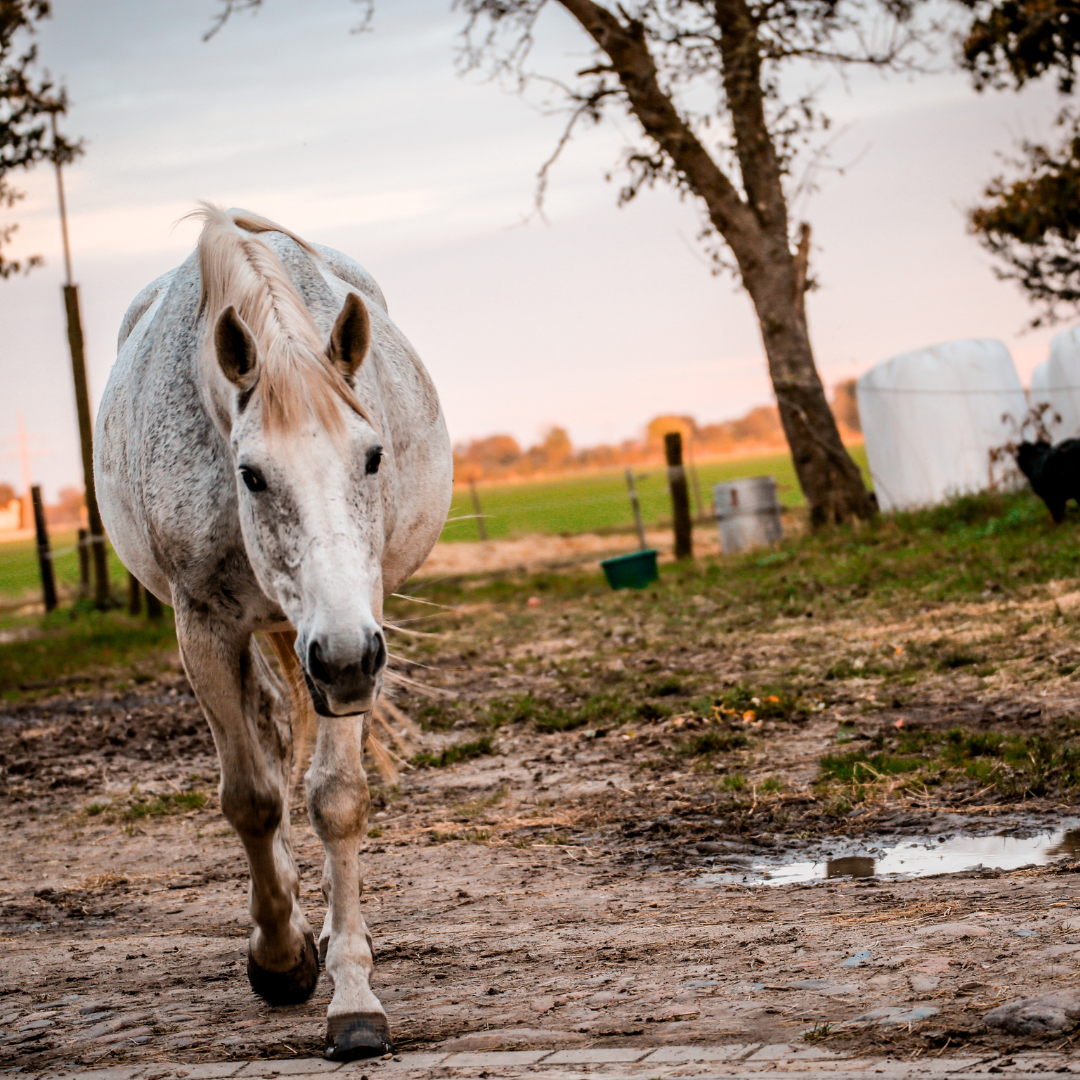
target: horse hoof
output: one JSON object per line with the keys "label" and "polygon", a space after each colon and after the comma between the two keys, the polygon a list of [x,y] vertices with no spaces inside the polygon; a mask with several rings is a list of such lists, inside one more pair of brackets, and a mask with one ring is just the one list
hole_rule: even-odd
{"label": "horse hoof", "polygon": [[305,938],[304,956],[297,966],[285,972],[274,972],[263,968],[253,959],[249,944],[248,957],[248,978],[253,991],[270,1004],[276,1006],[302,1003],[310,997],[316,986],[319,974],[319,959],[312,935],[308,933]]}
{"label": "horse hoof", "polygon": [[379,1056],[394,1052],[386,1016],[380,1013],[370,1012],[366,1013],[348,1013],[330,1017],[328,1021],[325,1058],[336,1061],[344,1061]]}

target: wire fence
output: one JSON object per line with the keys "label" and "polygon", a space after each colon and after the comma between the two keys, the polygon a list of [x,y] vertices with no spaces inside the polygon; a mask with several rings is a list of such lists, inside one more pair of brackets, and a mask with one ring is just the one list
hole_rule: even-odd
{"label": "wire fence", "polygon": [[[535,534],[563,535],[576,533],[633,531],[634,523],[623,468],[602,473],[566,476],[558,479],[515,483],[484,483],[476,486],[488,538],[503,539]],[[776,477],[781,503],[790,508],[804,504],[790,455],[784,452],[751,457],[718,459],[688,463],[687,470],[693,512],[698,518],[711,515],[711,492],[714,484],[748,476],[769,475]],[[634,469],[644,525],[655,528],[671,521],[671,507],[666,467],[653,465]],[[442,540],[450,542],[477,541],[479,536],[470,489],[465,484],[456,489]],[[849,448],[870,482],[862,446]]]}
{"label": "wire fence", "polygon": [[[42,586],[35,538],[0,543],[0,609],[16,606],[21,602],[32,602],[40,599]],[[57,530],[52,534],[50,555],[58,590],[62,598],[68,599],[78,595],[80,583],[79,543],[75,529]],[[116,587],[126,582],[126,571],[109,545],[108,550],[110,577]]]}
{"label": "wire fence", "polygon": [[[609,533],[633,532],[634,524],[624,468],[606,472],[527,482],[477,485],[488,538],[504,539],[533,534],[564,535],[590,532]],[[789,454],[776,453],[742,458],[730,458],[699,462],[688,466],[693,514],[699,518],[710,515],[713,484],[751,475],[772,475],[777,479],[781,503],[789,507],[801,505],[802,499]],[[41,594],[41,581],[35,540],[31,537],[0,544],[0,610],[37,600]],[[671,508],[666,466],[650,466],[633,469],[645,527],[653,528],[670,524]],[[57,530],[52,537],[51,557],[59,593],[66,600],[78,595],[80,581],[79,548],[75,530]],[[451,542],[479,540],[478,523],[467,485],[456,488],[441,540]],[[116,588],[126,580],[126,570],[109,547],[109,575]],[[866,474],[865,455],[860,445],[849,449]]]}

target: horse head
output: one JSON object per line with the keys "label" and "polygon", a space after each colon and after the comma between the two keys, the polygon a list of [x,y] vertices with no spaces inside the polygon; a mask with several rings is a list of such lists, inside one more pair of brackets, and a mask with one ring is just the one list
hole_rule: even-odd
{"label": "horse head", "polygon": [[261,590],[280,607],[296,632],[296,649],[316,711],[323,716],[351,715],[369,710],[378,696],[388,652],[380,623],[382,599],[381,567],[387,520],[386,463],[381,435],[354,395],[355,379],[368,351],[371,335],[369,315],[360,297],[350,292],[325,345],[310,320],[296,332],[253,330],[231,303],[219,312],[207,345],[218,374],[217,412],[227,428],[236,481],[240,524],[248,558]]}

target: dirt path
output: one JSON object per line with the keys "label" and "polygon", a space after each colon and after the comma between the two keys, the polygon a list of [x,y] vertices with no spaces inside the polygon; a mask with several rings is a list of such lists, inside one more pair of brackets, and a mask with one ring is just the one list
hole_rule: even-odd
{"label": "dirt path", "polygon": [[[760,857],[822,859],[876,839],[1048,827],[1073,811],[1058,795],[1076,781],[1075,717],[1080,716],[1080,592],[1072,581],[930,609],[839,606],[822,618],[811,595],[767,622],[729,601],[722,580],[687,577],[680,595],[590,593],[587,580],[470,583],[444,617],[411,626],[442,627],[436,637],[394,637],[395,664],[436,690],[395,682],[397,704],[426,725],[424,766],[406,770],[399,788],[376,783],[371,829],[364,847],[367,915],[376,941],[376,985],[403,1051],[521,1047],[794,1046],[913,1059],[1072,1049],[1070,1039],[984,1032],[980,1018],[1000,1001],[1080,984],[1080,865],[1065,856],[1053,866],[905,881],[843,878],[776,887],[742,885],[733,870]],[[184,678],[177,672],[152,682],[0,706],[0,942],[0,1066],[36,1069],[111,1063],[306,1057],[320,1053],[326,980],[306,1006],[274,1010],[254,999],[246,983],[246,866],[214,797],[217,769],[210,736]],[[308,917],[320,922],[322,852],[300,809],[292,815]],[[823,763],[855,746],[871,770],[821,784]],[[389,618],[437,610],[399,603]],[[904,755],[924,754],[920,773]]]}
{"label": "dirt path", "polygon": [[[418,574],[420,579],[512,571],[534,571],[546,568],[597,563],[604,558],[637,550],[639,546],[636,534],[624,533],[602,535],[585,533],[564,536],[537,534],[516,539],[473,542],[441,542],[436,545]],[[720,546],[716,525],[695,525],[693,532],[694,550],[698,557],[720,554]],[[671,561],[673,545],[671,528],[646,530],[646,543],[660,552],[661,561]],[[796,527],[789,522],[789,532]]]}
{"label": "dirt path", "polygon": [[[1001,1047],[1004,1040],[978,1032],[979,1017],[1004,998],[1077,984],[1080,912],[1077,865],[906,882],[839,880],[775,889],[716,885],[697,844],[703,834],[721,845],[730,829],[692,773],[670,772],[663,787],[642,777],[633,738],[583,738],[580,732],[541,734],[520,727],[499,735],[499,753],[447,768],[415,770],[376,814],[366,847],[368,916],[377,942],[377,984],[401,1049],[509,1046],[648,1046],[695,1043],[801,1043],[808,1028],[826,1048],[903,1054]],[[327,986],[301,1008],[271,1009],[252,998],[245,979],[246,877],[238,846],[212,799],[197,805],[214,777],[212,750],[184,681],[177,677],[118,696],[69,697],[11,709],[2,719],[8,791],[0,816],[4,828],[2,922],[5,961],[0,989],[1,1063],[27,1068],[126,1061],[308,1056],[319,1053]],[[320,847],[301,816],[295,818],[306,910],[315,925],[321,917]],[[837,720],[819,715],[785,749],[794,771],[826,743]],[[767,829],[726,842],[760,852],[797,838]],[[1061,1041],[1004,1039],[1007,1049],[1051,1048]]]}

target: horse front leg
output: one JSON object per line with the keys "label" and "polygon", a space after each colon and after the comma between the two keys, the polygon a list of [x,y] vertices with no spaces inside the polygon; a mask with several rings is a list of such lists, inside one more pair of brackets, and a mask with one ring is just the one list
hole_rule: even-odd
{"label": "horse front leg", "polygon": [[367,781],[362,762],[365,716],[320,719],[315,753],[306,779],[309,818],[327,853],[323,887],[329,906],[319,948],[324,955],[326,969],[334,981],[334,993],[329,1007],[325,1057],[335,1061],[380,1055],[393,1051],[386,1011],[369,987],[373,968],[371,941],[360,908],[362,881],[358,849],[366,831],[370,801]]}
{"label": "horse front leg", "polygon": [[296,1004],[310,997],[318,981],[319,963],[312,932],[299,904],[299,877],[291,846],[288,809],[291,745],[288,705],[278,681],[249,634],[234,633],[214,621],[191,612],[177,604],[177,636],[187,675],[211,726],[221,765],[220,799],[223,812],[239,836],[246,853],[250,874],[249,908],[255,925],[249,941],[248,974],[252,989],[272,1005]]}

